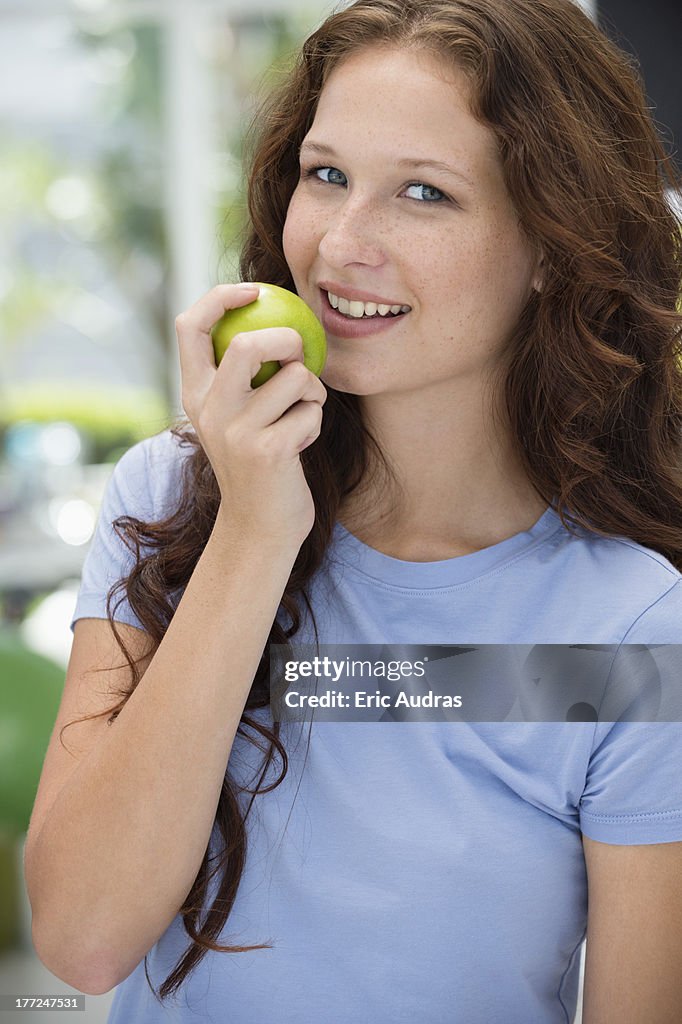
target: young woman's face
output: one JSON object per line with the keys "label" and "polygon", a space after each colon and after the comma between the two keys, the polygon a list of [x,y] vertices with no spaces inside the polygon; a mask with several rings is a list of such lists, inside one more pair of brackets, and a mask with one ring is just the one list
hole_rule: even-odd
{"label": "young woman's face", "polygon": [[[355,53],[332,72],[322,92],[313,123],[301,147],[301,177],[290,201],[283,236],[284,252],[298,292],[324,322],[328,341],[328,360],[321,379],[331,387],[360,395],[410,390],[460,378],[468,384],[495,365],[533,287],[540,287],[536,256],[522,232],[504,184],[493,133],[476,121],[466,108],[467,80],[460,71],[448,70],[429,55],[386,49]],[[352,306],[344,311],[378,316],[369,323],[343,318],[329,307],[327,292],[352,300],[382,300],[411,308],[404,316],[380,318],[375,307]],[[426,166],[429,161],[441,162],[445,167]]]}

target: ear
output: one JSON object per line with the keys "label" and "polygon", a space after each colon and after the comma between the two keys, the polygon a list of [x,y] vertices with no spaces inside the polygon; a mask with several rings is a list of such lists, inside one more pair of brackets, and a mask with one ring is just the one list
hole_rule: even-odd
{"label": "ear", "polygon": [[542,292],[544,284],[544,257],[540,255],[536,264],[535,273],[533,277],[532,284],[533,289],[540,293]]}

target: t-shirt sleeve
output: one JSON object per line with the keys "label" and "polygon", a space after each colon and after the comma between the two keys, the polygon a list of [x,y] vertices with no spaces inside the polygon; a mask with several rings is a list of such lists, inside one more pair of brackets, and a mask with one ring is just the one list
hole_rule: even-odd
{"label": "t-shirt sleeve", "polygon": [[[83,617],[107,618],[106,603],[108,592],[113,585],[129,573],[134,563],[135,554],[113,530],[113,523],[119,516],[130,515],[145,521],[152,517],[152,500],[147,460],[148,440],[134,445],[118,460],[106,484],[99,512],[97,525],[83,565],[76,605],[70,625],[72,633],[76,621]],[[129,605],[125,592],[121,590],[114,596],[112,610],[114,619],[141,628],[142,624]]]}
{"label": "t-shirt sleeve", "polygon": [[579,807],[581,831],[588,837],[601,842],[624,845],[682,841],[682,722],[679,712],[682,675],[682,582],[679,578],[651,605],[640,615],[624,637],[623,644],[650,645],[661,675],[660,697],[667,700],[666,720],[597,722],[584,788]]}

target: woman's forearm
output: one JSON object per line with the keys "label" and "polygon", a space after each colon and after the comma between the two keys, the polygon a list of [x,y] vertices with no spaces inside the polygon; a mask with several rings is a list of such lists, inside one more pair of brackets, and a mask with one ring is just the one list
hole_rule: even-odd
{"label": "woman's forearm", "polygon": [[129,974],[164,932],[186,898],[198,872],[210,838],[227,763],[241,715],[298,549],[278,550],[259,539],[239,537],[219,520],[188,584],[166,634],[141,680],[101,742],[87,754],[58,796],[26,858],[26,875],[33,912],[35,947],[50,970],[75,986],[106,991]]}

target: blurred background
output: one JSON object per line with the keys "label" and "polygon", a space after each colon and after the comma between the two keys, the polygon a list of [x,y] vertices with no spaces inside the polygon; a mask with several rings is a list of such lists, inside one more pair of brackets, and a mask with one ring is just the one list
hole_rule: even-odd
{"label": "blurred background", "polygon": [[[240,143],[255,102],[289,63],[293,50],[336,4],[303,0],[0,0],[0,811],[0,995],[74,993],[37,960],[30,940],[30,912],[22,874],[23,844],[44,755],[58,707],[72,640],[69,625],[103,490],[116,460],[136,441],[161,431],[181,412],[174,318],[216,282],[235,280],[245,204]],[[682,38],[682,15],[664,0],[611,0],[598,4],[586,0],[581,6],[639,60],[654,113],[668,151],[676,153],[682,127],[675,49]],[[105,1020],[113,994],[86,997],[86,1012],[61,1011],[60,1021],[88,1024]],[[2,1021],[44,1021],[43,1013],[2,1011]]]}

